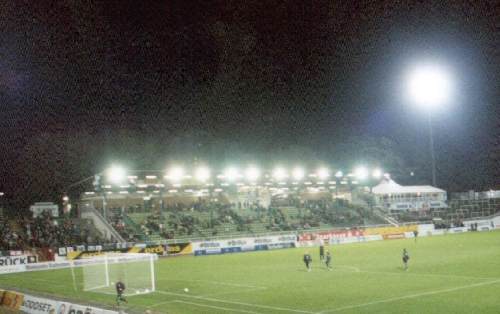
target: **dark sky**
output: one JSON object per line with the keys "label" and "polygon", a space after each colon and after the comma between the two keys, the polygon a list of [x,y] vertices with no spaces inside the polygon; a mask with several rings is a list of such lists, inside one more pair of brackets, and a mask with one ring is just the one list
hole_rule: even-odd
{"label": "dark sky", "polygon": [[[429,183],[428,143],[425,114],[411,106],[403,96],[404,72],[418,60],[436,60],[452,69],[456,90],[452,104],[434,115],[439,185],[452,190],[483,189],[498,186],[498,162],[499,115],[500,6],[498,1],[157,1],[3,1],[0,5],[0,130],[0,188],[22,203],[50,198],[65,190],[67,185],[101,170],[112,161],[118,160],[133,168],[163,169],[169,160],[200,160],[212,164],[253,161],[266,165],[278,162],[314,163],[319,160],[335,166],[349,168],[367,159],[399,174],[401,182]],[[383,150],[368,158],[363,150],[363,144]],[[400,159],[372,161],[385,153]],[[408,171],[416,171],[416,178],[407,178]]]}

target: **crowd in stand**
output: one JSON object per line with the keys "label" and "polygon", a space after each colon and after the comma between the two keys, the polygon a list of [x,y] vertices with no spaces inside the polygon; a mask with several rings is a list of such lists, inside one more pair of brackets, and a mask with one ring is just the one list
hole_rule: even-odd
{"label": "crowd in stand", "polygon": [[[226,204],[201,200],[188,204],[179,203],[166,205],[162,210],[154,207],[147,209],[137,206],[130,208],[118,208],[109,210],[108,220],[126,241],[147,240],[153,236],[168,239],[179,237],[200,236],[214,236],[231,226],[229,230],[233,232],[252,232],[252,224],[262,225],[267,231],[279,231],[300,230],[320,227],[322,225],[363,225],[365,218],[372,215],[365,209],[351,206],[340,200],[301,201],[297,199],[289,198],[287,204],[273,203],[268,209],[257,204],[248,203]],[[291,216],[284,213],[282,209],[283,205],[296,208],[297,214]],[[140,218],[141,220],[133,222],[127,215],[141,213],[147,214]]]}
{"label": "crowd in stand", "polygon": [[90,243],[95,244],[100,242],[99,237],[91,233],[90,228],[82,228],[71,220],[67,218],[59,219],[53,219],[46,211],[36,218],[32,218],[31,214],[19,215],[14,219],[9,222],[0,225],[0,234],[1,238],[0,245],[0,250],[26,250],[32,248],[54,248],[62,246],[72,245],[76,243],[81,244],[85,244]]}

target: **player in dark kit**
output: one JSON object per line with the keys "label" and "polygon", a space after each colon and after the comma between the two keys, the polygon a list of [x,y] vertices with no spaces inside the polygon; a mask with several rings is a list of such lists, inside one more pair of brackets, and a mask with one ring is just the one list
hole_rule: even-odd
{"label": "player in dark kit", "polygon": [[327,250],[326,256],[325,263],[329,271],[333,270],[332,269],[331,265],[332,257],[330,252],[328,251]]}
{"label": "player in dark kit", "polygon": [[311,269],[312,260],[311,256],[307,251],[305,255],[304,253],[303,260],[307,268],[308,272],[312,270]]}
{"label": "player in dark kit", "polygon": [[417,242],[418,232],[419,231],[415,230],[413,231],[414,237],[415,242]]}
{"label": "player in dark kit", "polygon": [[128,302],[123,295],[124,292],[126,288],[124,283],[120,280],[115,284],[117,295],[116,299],[117,305],[120,305],[120,301],[122,301],[126,303],[128,303]]}
{"label": "player in dark kit", "polygon": [[410,258],[408,253],[405,247],[403,250],[403,254],[402,258],[404,265],[404,269],[405,271],[408,270],[408,262]]}
{"label": "player in dark kit", "polygon": [[324,261],[324,246],[322,241],[319,248],[320,261]]}

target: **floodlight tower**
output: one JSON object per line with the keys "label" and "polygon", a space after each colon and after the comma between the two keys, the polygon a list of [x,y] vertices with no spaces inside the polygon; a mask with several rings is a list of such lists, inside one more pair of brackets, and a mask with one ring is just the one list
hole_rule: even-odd
{"label": "floodlight tower", "polygon": [[432,166],[432,185],[436,187],[436,166],[434,146],[434,138],[432,124],[432,113],[439,108],[449,102],[451,91],[451,80],[448,74],[443,67],[433,64],[422,64],[417,66],[410,72],[407,84],[408,94],[412,102],[426,112],[428,123],[430,151]]}

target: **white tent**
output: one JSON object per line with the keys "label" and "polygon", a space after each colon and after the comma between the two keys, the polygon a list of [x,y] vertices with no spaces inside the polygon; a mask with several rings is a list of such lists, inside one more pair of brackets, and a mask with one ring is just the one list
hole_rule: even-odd
{"label": "white tent", "polygon": [[374,187],[373,186],[372,192],[377,195],[397,194],[414,193],[447,193],[443,190],[432,186],[427,185],[417,186],[402,186],[397,183],[391,179],[384,179],[381,183]]}

